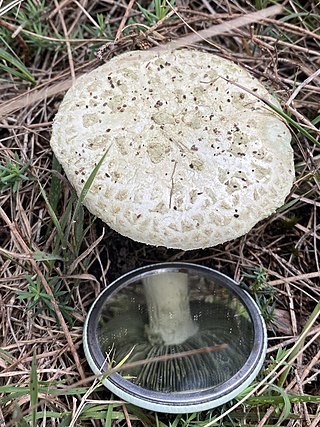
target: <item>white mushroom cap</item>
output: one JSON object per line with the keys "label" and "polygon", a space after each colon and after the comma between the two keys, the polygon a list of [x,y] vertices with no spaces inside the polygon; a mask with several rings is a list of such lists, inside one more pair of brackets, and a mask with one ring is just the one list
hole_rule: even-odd
{"label": "white mushroom cap", "polygon": [[260,82],[236,64],[211,54],[190,50],[156,52],[148,51],[125,53],[78,79],[62,101],[54,122],[51,141],[52,149],[79,195],[86,180],[105,152],[109,150],[84,201],[86,207],[119,233],[140,242],[187,250],[214,246],[245,234],[259,221],[271,214],[282,205],[292,185],[294,177],[293,151],[290,145],[291,136],[284,122],[260,100],[231,82],[237,83],[271,102],[279,108],[278,102],[271,96]]}

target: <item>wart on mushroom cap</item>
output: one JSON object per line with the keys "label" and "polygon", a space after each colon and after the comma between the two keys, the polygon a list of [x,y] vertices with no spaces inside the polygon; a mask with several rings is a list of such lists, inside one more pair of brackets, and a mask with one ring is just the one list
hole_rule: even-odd
{"label": "wart on mushroom cap", "polygon": [[213,246],[238,237],[246,233],[259,221],[272,213],[282,204],[292,185],[294,175],[293,154],[290,144],[290,133],[279,117],[254,96],[220,77],[224,77],[245,87],[279,106],[277,102],[258,81],[244,70],[231,62],[207,53],[189,50],[170,52],[134,52],[123,54],[77,80],[62,102],[54,122],[51,143],[53,150],[78,194],[95,166],[109,147],[109,151],[84,202],[88,209],[121,234],[141,242],[186,250]]}

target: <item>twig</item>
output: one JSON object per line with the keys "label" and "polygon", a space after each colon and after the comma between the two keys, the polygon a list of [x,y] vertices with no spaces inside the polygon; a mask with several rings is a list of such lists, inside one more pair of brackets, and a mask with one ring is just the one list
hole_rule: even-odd
{"label": "twig", "polygon": [[[99,25],[92,17],[82,5],[76,0],[72,0],[86,16],[91,23],[99,30],[100,30],[100,26]],[[103,31],[103,35],[107,38],[107,36]],[[70,34],[70,30],[69,28],[69,32]]]}
{"label": "twig", "polygon": [[297,335],[298,333],[298,329],[297,325],[296,314],[293,296],[291,290],[290,285],[287,283],[285,283],[285,288],[287,293],[289,305],[289,310],[292,327],[293,335]]}
{"label": "twig", "polygon": [[[37,102],[52,96],[54,96],[66,91],[71,87],[72,83],[72,79],[63,80],[57,83],[53,83],[69,75],[69,71],[52,79],[48,82],[40,85],[19,95],[12,99],[0,105],[0,119],[5,117],[13,112],[29,106]],[[79,71],[90,66],[92,66],[97,63],[96,58],[83,65],[78,67],[76,71]]]}
{"label": "twig", "polygon": [[127,7],[124,15],[119,25],[114,42],[118,41],[118,40],[121,36],[122,32],[124,28],[128,18],[131,10],[136,0],[130,0],[130,1]]}
{"label": "twig", "polygon": [[320,411],[315,417],[312,422],[310,426],[308,427],[315,427],[319,426],[320,422]]}
{"label": "twig", "polygon": [[273,413],[275,411],[276,407],[274,405],[270,407],[269,407],[265,414],[257,426],[258,427],[263,427],[265,425],[269,418]]}
{"label": "twig", "polygon": [[57,14],[59,10],[63,9],[66,5],[72,1],[73,0],[62,0],[61,3],[58,4],[52,12],[51,11],[48,17],[48,20],[51,20]]}
{"label": "twig", "polygon": [[132,427],[132,425],[130,419],[129,414],[128,412],[125,404],[123,404],[122,407],[125,418],[126,419],[127,427]]}
{"label": "twig", "polygon": [[294,282],[307,279],[320,277],[320,272],[311,272],[313,273],[308,273],[295,276],[288,277],[284,277],[284,278],[271,281],[269,281],[269,284],[273,286],[279,285],[280,284]]}
{"label": "twig", "polygon": [[173,354],[163,355],[141,360],[130,362],[124,364],[120,367],[116,367],[108,370],[100,376],[104,377],[107,373],[108,377],[114,373],[127,369],[126,370],[145,365],[152,363],[164,362],[165,361],[178,359],[186,357],[190,357],[195,355],[219,351],[226,349],[229,346],[226,344],[222,344],[220,345],[210,346],[197,349],[180,352]]}
{"label": "twig", "polygon": [[316,31],[311,31],[307,29],[304,29],[300,27],[297,27],[297,26],[286,22],[274,20],[275,19],[266,18],[266,22],[269,22],[274,24],[277,26],[285,28],[289,30],[293,30],[296,34],[305,34],[315,39],[316,39],[320,40],[320,36]]}
{"label": "twig", "polygon": [[[15,0],[6,5],[2,8],[0,10],[0,16],[4,15],[10,11],[10,10],[23,2],[23,0]],[[2,1],[0,5],[1,7],[2,3]]]}
{"label": "twig", "polygon": [[[279,349],[279,348],[283,348],[289,345],[296,343],[298,337],[294,337],[286,340],[284,342],[283,337],[281,337],[281,342],[278,344],[268,348],[267,352],[268,354],[273,352]],[[307,337],[320,333],[320,326],[319,326],[310,330],[306,336]]]}
{"label": "twig", "polygon": [[315,51],[315,50],[296,45],[292,43],[286,42],[270,36],[257,35],[253,37],[255,38],[273,42],[277,45],[281,45],[301,52],[304,52],[310,55],[315,55],[313,56],[319,57],[320,55],[319,51]]}
{"label": "twig", "polygon": [[226,33],[238,28],[257,22],[261,21],[268,17],[281,13],[282,9],[282,5],[276,5],[261,10],[256,12],[250,13],[221,24],[211,26],[210,28],[199,31],[196,31],[190,27],[190,28],[194,33],[157,47],[152,49],[157,51],[162,50],[171,50],[186,46],[191,45],[200,41],[208,42],[207,39],[221,34]]}
{"label": "twig", "polygon": [[186,357],[190,357],[195,355],[213,352],[223,350],[229,346],[226,344],[222,344],[218,345],[207,347],[171,354],[158,356],[146,359],[138,360],[134,362],[129,362],[122,365],[114,368],[108,369],[102,373],[90,376],[80,380],[75,383],[60,390],[59,391],[63,390],[64,392],[68,391],[97,379],[102,379],[120,371],[133,368],[140,366],[146,365],[152,363],[156,363]]}
{"label": "twig", "polygon": [[215,11],[210,4],[208,0],[202,0],[202,1],[204,5],[207,9],[212,15],[215,15]]}
{"label": "twig", "polygon": [[104,229],[100,237],[93,242],[85,251],[74,260],[68,269],[68,275],[71,275],[72,273],[76,268],[79,263],[91,253],[94,249],[101,241],[104,237]]}
{"label": "twig", "polygon": [[285,105],[288,107],[289,107],[292,102],[303,88],[308,84],[314,79],[316,79],[319,75],[320,77],[320,69],[317,70],[305,80],[300,84],[297,87],[288,100]]}
{"label": "twig", "polygon": [[6,425],[5,421],[1,407],[0,405],[0,427],[6,427]]}
{"label": "twig", "polygon": [[54,0],[55,5],[58,10],[58,14],[59,16],[66,41],[67,51],[70,69],[71,76],[73,83],[75,80],[75,71],[72,54],[67,28],[64,19],[62,12],[57,0]]}
{"label": "twig", "polygon": [[291,107],[292,106],[286,104],[286,106],[287,110],[293,114],[297,119],[304,123],[305,127],[309,129],[315,131],[313,132],[319,133],[319,129],[315,126],[307,119],[295,109]]}

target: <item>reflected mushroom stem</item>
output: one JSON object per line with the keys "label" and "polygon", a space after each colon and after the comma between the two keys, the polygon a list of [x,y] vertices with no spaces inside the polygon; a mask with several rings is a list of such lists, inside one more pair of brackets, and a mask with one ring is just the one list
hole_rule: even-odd
{"label": "reflected mushroom stem", "polygon": [[193,319],[190,312],[189,289],[188,278],[187,274],[180,272],[169,272],[162,275],[153,275],[142,280],[144,286],[149,318],[149,324],[146,328],[146,334],[151,345],[157,344],[174,345],[181,344],[198,332],[198,325]]}

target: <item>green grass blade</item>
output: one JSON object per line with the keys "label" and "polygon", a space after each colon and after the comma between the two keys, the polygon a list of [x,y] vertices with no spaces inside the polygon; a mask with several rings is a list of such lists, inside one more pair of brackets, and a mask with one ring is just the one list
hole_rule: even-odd
{"label": "green grass blade", "polygon": [[29,425],[23,416],[22,413],[20,406],[19,406],[15,404],[14,407],[14,409],[12,415],[12,419],[15,423],[14,426],[17,427],[29,427]]}
{"label": "green grass blade", "polygon": [[273,104],[273,103],[266,99],[258,95],[245,87],[238,83],[223,77],[220,77],[224,80],[240,88],[248,93],[252,95],[261,101],[266,105],[289,123],[298,130],[299,130],[301,134],[302,134],[313,143],[318,146],[320,147],[320,141],[319,141],[314,137],[304,128],[287,114],[280,108],[279,108]]}
{"label": "green grass blade", "polygon": [[72,218],[71,223],[70,221],[69,226],[66,235],[67,240],[69,238],[72,226],[79,213],[80,207],[82,205],[85,198],[88,193],[93,182],[98,172],[108,153],[111,147],[111,144],[107,149],[103,155],[100,160],[90,174],[89,177],[85,183],[83,188],[77,201]]}
{"label": "green grass blade", "polygon": [[1,394],[5,394],[14,393],[20,395],[26,394],[29,390],[29,387],[20,387],[14,386],[7,385],[3,386],[0,386],[0,392]]}
{"label": "green grass blade", "polygon": [[58,396],[64,396],[81,395],[85,394],[88,390],[88,388],[86,387],[74,387],[74,388],[66,390],[62,389],[46,389],[43,391],[51,395]]}
{"label": "green grass blade", "polygon": [[124,365],[127,361],[131,355],[134,349],[134,346],[129,352],[129,353],[125,355],[121,361],[117,364],[115,368],[118,369]]}
{"label": "green grass blade", "polygon": [[89,191],[92,184],[98,172],[108,153],[111,147],[110,145],[103,155],[100,160],[91,173],[84,186],[80,194],[75,211],[77,212],[77,209],[79,209],[79,207],[83,202],[86,196]]}
{"label": "green grass blade", "polygon": [[31,368],[30,389],[30,404],[32,411],[32,427],[37,427],[37,414],[38,392],[38,379],[37,370],[36,353],[34,349]]}
{"label": "green grass blade", "polygon": [[[149,426],[154,425],[155,421],[154,417],[152,415],[148,414],[146,414],[143,410],[136,406],[130,404],[126,404],[126,406],[130,414],[132,414],[138,418],[144,425]],[[166,425],[160,421],[159,420],[160,427],[167,427],[167,425]]]}
{"label": "green grass blade", "polygon": [[[72,223],[72,216],[73,206],[75,202],[76,198],[76,194],[73,192],[72,192],[64,211],[61,222],[61,226],[62,230],[66,230],[68,225],[71,221]],[[68,241],[68,238],[66,238],[66,241]],[[67,233],[67,231],[66,231],[66,235]]]}
{"label": "green grass blade", "polygon": [[291,403],[289,398],[288,395],[284,389],[275,385],[271,385],[270,388],[278,392],[281,396],[283,400],[283,409],[279,419],[278,422],[280,424],[286,419],[289,417],[291,408]]}
{"label": "green grass blade", "polygon": [[286,369],[282,374],[280,378],[278,383],[278,387],[283,387],[284,384],[291,369],[291,363],[295,358],[304,345],[306,332],[308,331],[310,327],[316,320],[319,317],[320,313],[320,302],[318,302],[318,303],[311,314],[304,326],[300,336],[303,337],[299,342],[299,345],[296,346],[289,359],[287,362],[289,365]]}
{"label": "green grass blade", "polygon": [[56,227],[58,235],[59,238],[63,249],[67,248],[67,241],[66,239],[59,221],[49,201],[45,191],[41,184],[39,182],[40,191],[44,199],[48,209],[50,215],[55,227]]}
{"label": "green grass blade", "polygon": [[[11,354],[7,351],[0,347],[0,358],[3,360],[1,361],[9,364],[14,362],[13,361]],[[1,385],[0,388],[1,390]]]}
{"label": "green grass blade", "polygon": [[80,205],[78,210],[78,214],[75,222],[74,231],[74,236],[75,242],[74,240],[75,248],[75,252],[77,255],[79,251],[84,237],[85,236],[84,229],[84,210],[82,206],[83,205]]}
{"label": "green grass blade", "polygon": [[[260,405],[277,405],[277,406],[284,402],[282,396],[280,396],[260,395],[262,396],[259,396],[251,397],[246,400],[246,404],[249,405],[253,406]],[[304,395],[298,396],[300,395],[288,395],[287,393],[288,400],[289,400],[291,404],[298,403],[320,403],[320,396]]]}
{"label": "green grass blade", "polygon": [[178,427],[180,421],[182,417],[181,415],[178,415],[172,423],[170,423],[170,427]]}
{"label": "green grass blade", "polygon": [[61,421],[62,422],[58,424],[58,427],[68,427],[70,424],[72,418],[71,415],[67,414],[69,415],[64,416],[65,418]]}
{"label": "green grass blade", "polygon": [[108,407],[108,409],[106,415],[104,427],[112,427],[112,418],[113,410],[113,406],[111,403]]}
{"label": "green grass blade", "polygon": [[[0,68],[14,75],[34,84],[36,83],[35,79],[22,62],[17,58],[16,58],[11,54],[5,51],[4,49],[0,48],[0,59],[4,60],[5,62],[10,64],[18,70],[16,70],[6,65],[1,64]],[[1,38],[4,43],[5,41]]]}
{"label": "green grass blade", "polygon": [[42,251],[38,251],[33,253],[33,259],[37,261],[53,261],[58,260],[63,261],[63,258],[60,256],[49,253],[47,253]]}
{"label": "green grass blade", "polygon": [[264,99],[264,101],[271,109],[277,113],[282,117],[289,123],[298,130],[310,141],[319,147],[320,147],[320,142],[315,138],[304,128],[298,123],[290,117],[290,116],[280,109],[272,104],[272,103]]}
{"label": "green grass blade", "polygon": [[[57,213],[57,209],[59,201],[62,188],[61,181],[56,174],[53,173],[51,179],[51,185],[48,198],[50,204],[55,213],[56,211]],[[57,172],[60,173],[62,169],[61,165],[60,164],[54,155],[53,154],[52,165],[52,170]]]}
{"label": "green grass blade", "polygon": [[26,80],[24,74],[20,72],[15,69],[4,64],[0,64],[0,69],[1,69],[6,72],[12,76],[14,76],[19,78],[23,80]]}
{"label": "green grass blade", "polygon": [[[89,389],[86,387],[77,387],[70,389],[66,390],[62,389],[54,389],[43,386],[38,384],[38,392],[43,393],[54,396],[68,396],[85,394]],[[7,385],[3,385],[5,386],[0,386],[0,394],[9,394],[14,393],[20,396],[27,394],[29,391],[29,387],[15,386]]]}
{"label": "green grass blade", "polygon": [[138,3],[136,4],[140,11],[143,15],[144,17],[149,23],[153,23],[157,22],[157,16],[148,10],[144,8]]}
{"label": "green grass blade", "polygon": [[[49,418],[53,418],[56,420],[58,420],[65,417],[67,418],[68,422],[67,424],[63,424],[67,427],[70,425],[70,418],[69,420],[66,416],[66,412],[48,411],[50,410],[47,411],[42,411],[36,412],[36,421],[41,420]],[[30,422],[34,422],[31,420],[33,420],[32,415],[30,416],[28,415],[23,418],[28,422],[28,427],[30,427]],[[40,425],[39,423],[35,425],[38,427]],[[59,423],[59,427],[62,425],[60,424]]]}
{"label": "green grass blade", "polygon": [[313,119],[312,122],[313,125],[318,125],[316,124],[320,123],[320,115],[319,115]]}

